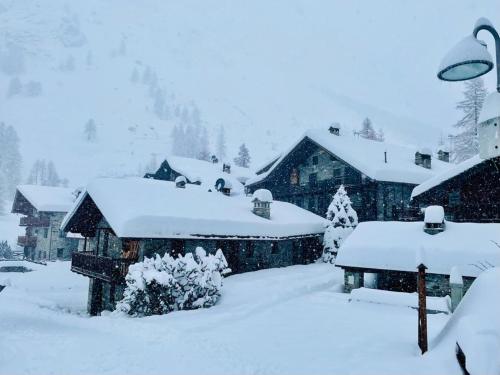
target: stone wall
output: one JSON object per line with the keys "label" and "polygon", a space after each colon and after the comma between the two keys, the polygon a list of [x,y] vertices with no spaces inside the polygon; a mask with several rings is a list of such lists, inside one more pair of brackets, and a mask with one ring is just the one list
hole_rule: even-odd
{"label": "stone wall", "polygon": [[31,228],[31,234],[37,238],[37,242],[34,251],[34,260],[54,260],[58,259],[63,260],[67,260],[71,259],[71,254],[78,249],[78,244],[79,240],[74,238],[67,238],[65,233],[59,229],[65,213],[44,213],[39,216],[42,217],[48,217],[50,225],[49,227],[35,227]]}

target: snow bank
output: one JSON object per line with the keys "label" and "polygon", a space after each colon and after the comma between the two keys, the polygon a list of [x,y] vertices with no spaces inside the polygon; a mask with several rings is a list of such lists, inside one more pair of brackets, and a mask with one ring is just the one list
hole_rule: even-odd
{"label": "snow bank", "polygon": [[202,236],[246,236],[260,238],[275,238],[311,234],[323,234],[325,219],[290,203],[274,201],[270,220],[255,215],[252,211],[253,205],[250,197],[240,196],[229,197],[217,192],[208,192],[201,186],[187,185],[185,189],[178,189],[173,182],[139,178],[116,179],[112,178],[100,178],[91,182],[71,211],[64,219],[61,227],[65,228],[71,217],[78,213],[78,208],[87,195],[91,198],[119,237],[154,238],[192,238]]}
{"label": "snow bank", "polygon": [[340,249],[337,258],[336,265],[341,266],[401,271],[416,272],[415,257],[421,247],[425,253],[425,264],[428,268],[428,273],[449,275],[453,266],[458,266],[464,277],[477,277],[487,265],[500,266],[500,250],[493,241],[500,243],[500,224],[464,223],[447,222],[446,231],[433,235],[423,232],[423,222],[364,222],[359,224]]}
{"label": "snow bank", "polygon": [[[361,288],[353,289],[350,294],[350,301],[366,302],[383,304],[415,308],[418,308],[418,293],[407,293],[365,288]],[[427,302],[426,306],[428,311],[450,313],[450,300],[448,296],[446,297],[427,297]]]}
{"label": "snow bank", "polygon": [[500,373],[500,301],[495,293],[500,285],[500,268],[494,268],[484,272],[474,282],[460,303],[449,321],[432,345],[438,350],[443,346],[454,346],[458,342],[466,357],[466,363],[467,369],[471,375],[496,375]]}

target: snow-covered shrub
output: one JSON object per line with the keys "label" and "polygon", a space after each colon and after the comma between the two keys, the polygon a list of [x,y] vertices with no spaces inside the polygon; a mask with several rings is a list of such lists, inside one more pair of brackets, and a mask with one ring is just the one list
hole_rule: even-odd
{"label": "snow-covered shrub", "polygon": [[332,201],[328,208],[327,214],[327,218],[329,221],[326,227],[323,242],[323,254],[322,258],[324,262],[330,263],[334,263],[338,249],[339,249],[343,242],[350,234],[358,224],[358,219],[356,211],[352,208],[350,199],[347,194],[343,185],[341,185],[334,196]]}
{"label": "snow-covered shrub", "polygon": [[12,259],[13,257],[13,253],[11,248],[8,242],[6,240],[4,241],[0,241],[0,259]]}
{"label": "snow-covered shrub", "polygon": [[221,250],[217,250],[215,255],[207,254],[203,248],[197,246],[195,254],[189,253],[175,259],[167,253],[162,258],[158,254],[153,258],[145,258],[143,262],[137,263],[130,266],[126,279],[126,287],[123,298],[117,305],[117,310],[134,316],[143,316],[164,314],[172,311],[193,309],[213,306],[221,295],[222,281],[223,275],[229,271],[227,262]]}

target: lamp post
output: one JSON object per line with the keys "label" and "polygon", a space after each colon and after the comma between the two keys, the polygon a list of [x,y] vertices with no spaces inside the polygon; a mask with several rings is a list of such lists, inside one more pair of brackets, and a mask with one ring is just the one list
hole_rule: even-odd
{"label": "lamp post", "polygon": [[487,49],[486,43],[476,38],[480,30],[490,31],[495,41],[496,57],[497,86],[496,91],[490,94],[486,99],[479,119],[478,130],[480,153],[481,159],[487,159],[500,156],[500,38],[499,34],[490,21],[485,18],[480,18],[475,25],[472,34],[464,38],[447,53],[440,64],[437,75],[440,80],[449,81],[461,81],[473,79],[483,75],[492,70],[494,66],[493,59]]}

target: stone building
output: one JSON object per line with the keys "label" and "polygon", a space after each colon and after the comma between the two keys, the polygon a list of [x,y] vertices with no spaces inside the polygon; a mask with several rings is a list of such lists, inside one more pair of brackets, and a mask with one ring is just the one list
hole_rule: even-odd
{"label": "stone building", "polygon": [[63,230],[78,233],[85,237],[85,251],[73,254],[72,271],[90,277],[89,298],[89,313],[98,314],[104,309],[114,309],[115,303],[122,298],[126,273],[130,264],[155,255],[169,253],[173,256],[195,251],[196,247],[201,245],[210,254],[221,248],[233,273],[239,273],[267,268],[309,263],[317,259],[321,254],[325,219],[286,202],[270,201],[270,194],[260,192],[255,197],[237,196],[227,196],[219,192],[208,192],[204,187],[191,184],[183,185],[151,179],[130,178],[126,179],[97,179],[88,186],[62,224]]}
{"label": "stone building", "polygon": [[437,174],[450,168],[450,163],[433,157],[430,150],[416,150],[409,147],[365,139],[349,135],[342,135],[339,128],[326,130],[317,129],[308,131],[276,160],[272,160],[257,171],[257,175],[246,182],[247,191],[252,192],[260,188],[269,189],[276,199],[289,202],[320,215],[324,216],[333,196],[340,185],[344,185],[361,221],[374,220],[400,220],[414,218],[409,206],[411,192],[414,187]]}
{"label": "stone building", "polygon": [[244,194],[244,185],[248,179],[255,175],[250,169],[231,165],[227,163],[216,161],[212,162],[196,159],[174,156],[167,156],[155,173],[148,173],[143,177],[167,181],[174,181],[177,177],[182,176],[186,177],[188,183],[193,184],[202,185],[207,189],[215,190],[220,189],[220,181],[226,186],[230,186],[231,194]]}
{"label": "stone building", "polygon": [[500,222],[500,157],[483,160],[477,155],[459,164],[455,165],[449,170],[437,175],[414,188],[412,195],[412,205],[417,208],[424,208],[430,205],[442,205],[445,209],[447,220],[462,222]]}
{"label": "stone building", "polygon": [[385,290],[405,292],[417,292],[417,263],[423,262],[427,269],[426,283],[427,295],[439,297],[451,294],[450,277],[457,279],[457,274],[462,276],[463,290],[464,294],[476,277],[486,269],[500,265],[500,224],[458,223],[444,221],[426,213],[427,218],[426,222],[361,222],[339,250],[336,265],[345,270],[345,291],[349,292],[355,288],[363,287],[365,274],[370,274],[370,278],[375,280],[375,288]]}
{"label": "stone building", "polygon": [[72,205],[76,197],[74,189],[67,188],[33,185],[20,185],[17,188],[12,208],[12,213],[17,213],[23,215],[20,219],[20,226],[26,227],[26,232],[24,236],[18,236],[18,245],[24,248],[24,254],[25,258],[35,261],[41,261],[61,259],[70,259],[73,252],[77,250],[79,239],[74,236],[67,237],[65,233],[60,230],[60,225],[64,217]]}

